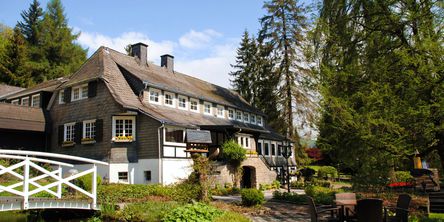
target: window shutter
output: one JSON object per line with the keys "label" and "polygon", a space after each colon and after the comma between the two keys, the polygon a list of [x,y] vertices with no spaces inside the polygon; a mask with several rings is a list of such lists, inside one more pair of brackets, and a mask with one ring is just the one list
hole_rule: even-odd
{"label": "window shutter", "polygon": [[72,89],[73,88],[69,87],[65,89],[64,92],[64,102],[67,103],[71,102],[71,93]]}
{"label": "window shutter", "polygon": [[103,139],[103,120],[101,119],[97,119],[95,124],[96,124],[95,141],[97,142],[101,142]]}
{"label": "window shutter", "polygon": [[81,142],[81,140],[83,136],[82,134],[83,124],[82,122],[77,122],[75,125],[75,136],[74,134],[75,143],[80,144]]}
{"label": "window shutter", "polygon": [[62,145],[64,138],[64,125],[59,125],[58,128],[58,141],[59,145]]}
{"label": "window shutter", "polygon": [[91,98],[96,96],[97,92],[97,81],[92,81],[88,83],[88,98]]}

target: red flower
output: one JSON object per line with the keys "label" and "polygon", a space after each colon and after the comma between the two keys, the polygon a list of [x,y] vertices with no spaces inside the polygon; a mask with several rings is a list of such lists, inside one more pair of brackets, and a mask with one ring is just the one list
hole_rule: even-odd
{"label": "red flower", "polygon": [[391,183],[387,186],[390,187],[409,187],[413,186],[413,183],[409,182],[394,182],[396,183]]}

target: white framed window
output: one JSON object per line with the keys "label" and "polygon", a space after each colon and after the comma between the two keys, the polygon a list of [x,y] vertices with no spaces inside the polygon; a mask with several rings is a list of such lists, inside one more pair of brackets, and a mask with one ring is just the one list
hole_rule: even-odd
{"label": "white framed window", "polygon": [[175,106],[174,101],[174,95],[173,93],[165,92],[164,93],[164,105],[168,106],[173,107]]}
{"label": "white framed window", "polygon": [[188,98],[185,96],[183,96],[179,95],[178,98],[178,108],[180,109],[187,110],[188,106]]}
{"label": "white framed window", "polygon": [[256,115],[252,114],[251,113],[250,120],[252,124],[256,124]]}
{"label": "white framed window", "polygon": [[164,130],[164,144],[169,145],[185,145],[185,132],[186,132],[184,128],[172,127],[165,127]]}
{"label": "white framed window", "polygon": [[16,100],[13,100],[12,99],[11,104],[16,105],[20,105],[20,100],[18,99],[14,99]]}
{"label": "white framed window", "polygon": [[113,120],[112,127],[112,140],[116,142],[128,142],[135,141],[136,137],[136,121],[135,116],[113,116],[112,119]]}
{"label": "white framed window", "polygon": [[29,106],[29,97],[25,97],[21,99],[21,105],[24,106]]}
{"label": "white framed window", "polygon": [[239,136],[238,139],[238,144],[242,146],[244,148],[250,148],[250,137],[245,135],[243,136]]}
{"label": "white framed window", "polygon": [[84,85],[77,86],[72,88],[71,97],[71,101],[75,101],[84,99],[88,98],[88,84],[84,84]]}
{"label": "white framed window", "polygon": [[234,119],[234,110],[232,109],[228,109],[228,119]]}
{"label": "white framed window", "polygon": [[34,107],[40,107],[40,96],[38,93],[37,95],[33,95],[32,98],[31,106]]}
{"label": "white framed window", "polygon": [[67,142],[74,142],[75,138],[75,122],[71,122],[73,123],[68,123],[64,124],[64,141]]}
{"label": "white framed window", "polygon": [[249,123],[250,121],[250,117],[249,113],[244,113],[243,115],[244,119],[243,117],[245,123]]}
{"label": "white framed window", "polygon": [[95,139],[96,127],[96,120],[85,120],[87,121],[83,121],[83,137],[81,138],[88,139]]}
{"label": "white framed window", "polygon": [[118,180],[119,182],[128,183],[128,172],[118,172]]}
{"label": "white framed window", "polygon": [[242,121],[243,117],[242,119],[242,112],[240,111],[236,111],[236,120],[238,121]]}
{"label": "white framed window", "polygon": [[212,104],[207,102],[204,102],[204,114],[209,115],[211,115],[211,110]]}
{"label": "white framed window", "polygon": [[218,105],[217,106],[217,117],[222,118],[224,118],[224,113],[225,109],[224,106]]}
{"label": "white framed window", "polygon": [[257,116],[257,125],[263,126],[261,125],[263,125],[263,120],[262,116]]}
{"label": "white framed window", "polygon": [[161,103],[160,96],[161,91],[157,89],[151,88],[150,87],[149,94],[149,101],[150,103],[159,104]]}
{"label": "white framed window", "polygon": [[65,103],[64,100],[64,90],[60,90],[58,96],[59,94],[58,98],[59,104],[64,104]]}
{"label": "white framed window", "polygon": [[196,99],[190,99],[190,110],[195,112],[199,112],[199,101]]}

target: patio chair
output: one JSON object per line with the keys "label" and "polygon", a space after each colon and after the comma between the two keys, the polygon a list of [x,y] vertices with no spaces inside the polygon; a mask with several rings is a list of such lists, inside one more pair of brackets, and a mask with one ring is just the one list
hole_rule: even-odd
{"label": "patio chair", "polygon": [[355,193],[336,193],[335,196],[335,201],[338,206],[340,205],[344,206],[345,215],[344,215],[346,218],[347,219],[353,218],[355,215],[355,206],[357,201]]}
{"label": "patio chair", "polygon": [[356,211],[356,215],[357,221],[362,222],[382,222],[383,220],[383,201],[380,199],[362,199],[357,201]]}
{"label": "patio chair", "polygon": [[[316,207],[316,206],[312,197],[307,196],[307,200],[309,208],[309,212],[311,217],[311,222],[316,222],[324,220],[329,221],[340,221],[338,217],[338,212],[340,208],[338,207],[326,206],[322,207]],[[319,215],[326,213],[326,212],[330,212],[330,217],[322,217]]]}
{"label": "patio chair", "polygon": [[[411,200],[411,196],[407,194],[402,194],[398,196],[396,207],[384,207],[384,218],[386,222],[408,222],[408,218],[409,210],[408,210]],[[388,216],[388,211],[390,210],[396,214],[393,216]]]}

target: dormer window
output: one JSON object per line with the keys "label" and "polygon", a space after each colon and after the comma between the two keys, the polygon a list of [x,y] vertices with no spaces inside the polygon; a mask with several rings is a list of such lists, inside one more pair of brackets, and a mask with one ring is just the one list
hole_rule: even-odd
{"label": "dormer window", "polygon": [[75,101],[84,99],[88,98],[88,84],[84,84],[84,85],[77,86],[72,88],[71,99],[71,101]]}
{"label": "dormer window", "polygon": [[244,116],[244,121],[245,123],[249,123],[250,122],[250,118],[248,117],[250,117],[248,113],[244,113],[243,118]]}
{"label": "dormer window", "polygon": [[198,105],[199,101],[196,99],[190,99],[190,110],[195,112],[199,112],[199,103]]}
{"label": "dormer window", "polygon": [[29,106],[29,97],[24,97],[26,98],[22,98],[21,101],[21,105],[24,106]]}
{"label": "dormer window", "polygon": [[212,104],[207,102],[204,102],[204,114],[211,115],[211,108]]}
{"label": "dormer window", "polygon": [[149,102],[151,103],[160,104],[160,90],[156,89],[150,89],[149,92]]}
{"label": "dormer window", "polygon": [[218,105],[217,108],[217,117],[222,118],[224,118],[224,106]]}
{"label": "dormer window", "polygon": [[263,124],[263,120],[261,116],[257,116],[257,125],[258,125],[262,126]]}
{"label": "dormer window", "polygon": [[59,104],[64,104],[65,103],[64,100],[64,90],[60,90],[59,93],[58,101],[59,99]]}
{"label": "dormer window", "polygon": [[179,94],[178,99],[179,103],[178,104],[179,109],[187,110],[187,101],[188,101],[187,97],[183,96],[180,96]]}
{"label": "dormer window", "polygon": [[252,124],[256,124],[256,117],[253,113],[250,117],[250,120]]}
{"label": "dormer window", "polygon": [[166,92],[164,94],[164,104],[167,106],[174,107],[174,94]]}
{"label": "dormer window", "polygon": [[228,119],[234,119],[234,110],[232,109],[228,109]]}
{"label": "dormer window", "polygon": [[40,95],[33,95],[32,97],[32,101],[31,106],[34,107],[40,107]]}
{"label": "dormer window", "polygon": [[236,120],[238,121],[242,121],[242,112],[240,111],[236,111]]}

